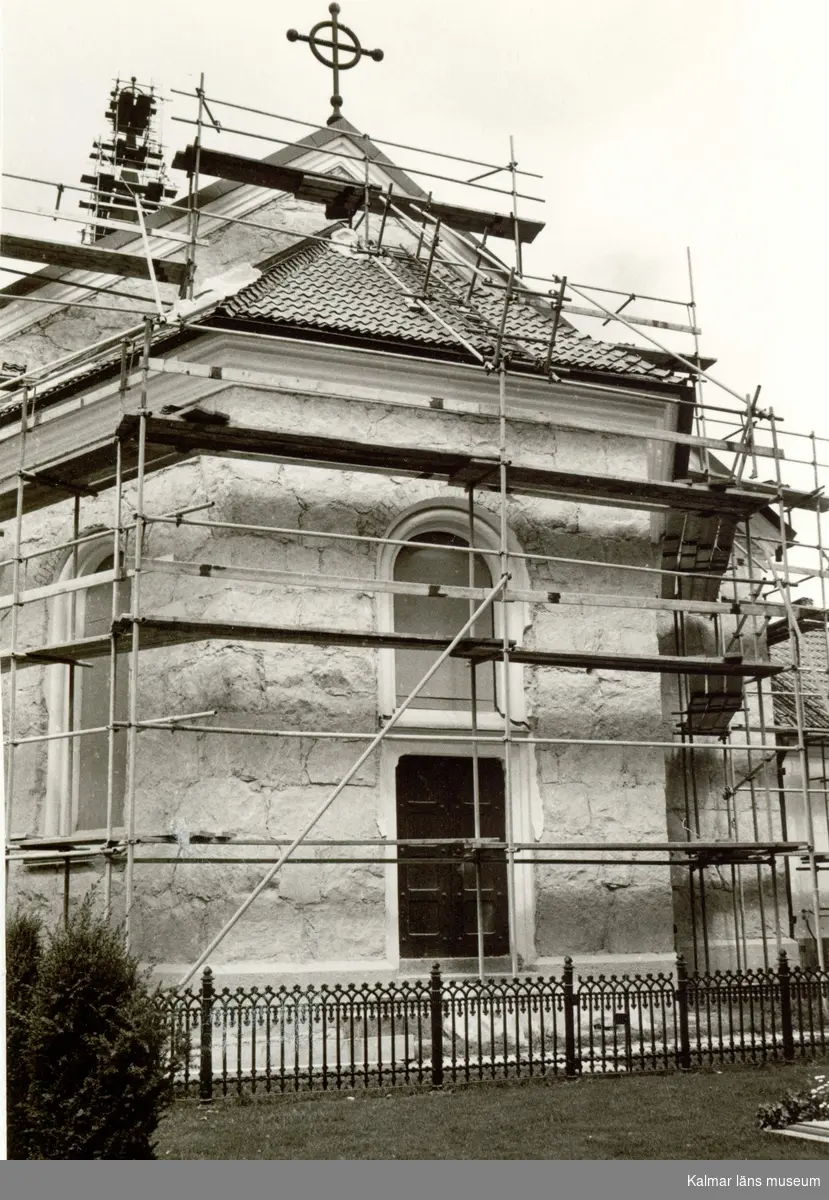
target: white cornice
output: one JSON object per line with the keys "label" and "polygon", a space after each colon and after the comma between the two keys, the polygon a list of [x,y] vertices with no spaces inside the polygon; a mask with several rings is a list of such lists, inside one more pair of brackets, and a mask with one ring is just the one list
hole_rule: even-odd
{"label": "white cornice", "polygon": [[[288,339],[205,332],[201,337],[162,357],[214,367],[226,367],[262,377],[249,381],[213,379],[199,375],[151,373],[151,409],[158,414],[168,405],[181,408],[215,398],[220,405],[222,392],[241,387],[267,395],[269,391],[311,395],[348,403],[440,408],[439,400],[450,413],[495,417],[498,411],[498,382],[479,368]],[[623,427],[628,437],[646,436],[648,430],[672,428],[676,409],[668,396],[638,394],[626,389],[562,382],[553,384],[543,380],[512,375],[507,378],[509,416],[583,427],[601,435],[607,426]],[[121,413],[137,408],[141,377],[136,371],[130,379],[125,395],[119,398],[119,378],[94,385],[80,394],[41,410],[36,434],[44,462],[85,444],[99,432],[115,425]],[[671,443],[663,442],[653,448],[651,471],[655,478],[665,477]],[[6,443],[14,436],[14,426],[9,426],[0,442],[0,461],[11,469]]]}
{"label": "white cornice", "polygon": [[[213,333],[211,339],[184,347],[172,357],[310,378],[329,385],[335,391],[338,385],[358,388],[365,396],[382,402],[382,395],[371,396],[374,391],[462,402],[472,411],[489,412],[498,410],[498,379],[479,367],[367,349],[347,348],[335,344],[272,336],[239,336],[229,331]],[[541,378],[512,373],[507,378],[509,411],[515,415],[527,410],[547,412],[558,417],[614,419],[645,427],[673,428],[674,393],[644,392],[631,386],[562,380],[555,384]]]}

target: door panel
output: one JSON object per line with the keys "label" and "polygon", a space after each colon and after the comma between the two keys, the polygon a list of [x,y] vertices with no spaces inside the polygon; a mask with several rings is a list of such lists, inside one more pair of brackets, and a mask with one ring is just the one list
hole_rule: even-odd
{"label": "door panel", "polygon": [[[476,868],[473,860],[465,859],[459,846],[433,847],[400,847],[398,871],[400,948],[402,957],[471,957],[477,954]],[[401,756],[397,768],[397,802],[398,838],[474,838],[473,762],[471,758],[417,755]],[[505,853],[499,850],[481,864],[481,892],[485,951],[489,956],[509,953]],[[499,759],[479,759],[479,794],[482,837],[505,838],[504,767]],[[415,862],[424,858],[443,861]]]}

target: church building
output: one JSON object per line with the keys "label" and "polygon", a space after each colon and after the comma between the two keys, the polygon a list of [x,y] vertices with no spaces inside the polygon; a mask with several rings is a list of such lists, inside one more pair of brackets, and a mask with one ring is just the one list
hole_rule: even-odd
{"label": "church building", "polygon": [[[680,950],[697,970],[758,965],[783,946],[796,958],[807,934],[790,884],[815,848],[771,762],[752,748],[751,728],[773,720],[773,682],[788,666],[765,645],[769,613],[786,623],[784,602],[758,590],[745,537],[786,550],[798,509],[815,509],[814,495],[749,479],[742,434],[723,443],[699,428],[699,378],[711,364],[599,326],[594,337],[574,326],[572,309],[592,307],[557,276],[540,285],[522,273],[522,256],[544,227],[482,190],[471,204],[441,202],[441,181],[424,185],[341,115],[262,159],[208,147],[213,110],[199,92],[199,134],[142,193],[150,111],[136,82],[115,88],[112,158],[91,177],[87,244],[39,242],[44,266],[0,292],[4,378],[0,410],[1,613],[9,898],[57,919],[90,893],[125,928],[133,953],[171,981],[202,960],[221,977],[338,980],[426,973],[434,960],[459,973],[554,973],[567,954],[589,972],[670,971]],[[750,447],[770,475],[772,451],[759,436]]]}

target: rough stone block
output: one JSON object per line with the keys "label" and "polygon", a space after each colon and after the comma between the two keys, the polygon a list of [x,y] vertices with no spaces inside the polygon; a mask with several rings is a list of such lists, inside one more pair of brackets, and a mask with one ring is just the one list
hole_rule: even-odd
{"label": "rough stone block", "polygon": [[[308,751],[305,760],[305,770],[309,781],[313,784],[336,784],[342,779],[364,747],[358,743],[348,742],[340,742],[326,739],[314,742]],[[377,760],[376,755],[368,759],[354,778],[354,784],[375,785],[377,777]]]}

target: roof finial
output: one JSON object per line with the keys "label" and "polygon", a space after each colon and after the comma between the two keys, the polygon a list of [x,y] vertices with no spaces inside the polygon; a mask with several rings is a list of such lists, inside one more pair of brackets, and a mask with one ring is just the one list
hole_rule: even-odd
{"label": "roof finial", "polygon": [[[380,63],[385,54],[381,49],[364,50],[357,37],[351,29],[338,22],[339,4],[331,2],[329,9],[332,19],[318,23],[311,30],[309,35],[301,35],[294,29],[289,29],[286,34],[290,42],[305,41],[309,43],[312,53],[319,62],[333,70],[333,93],[331,100],[333,111],[327,122],[331,126],[341,117],[342,97],[339,93],[339,71],[353,68],[360,60],[365,55]],[[320,46],[331,47],[333,52],[331,60],[326,59],[319,50]],[[332,29],[331,40],[319,37],[320,30]],[[352,54],[350,61],[344,62],[340,60],[340,51]],[[339,41],[341,33],[350,39],[350,43]]]}

